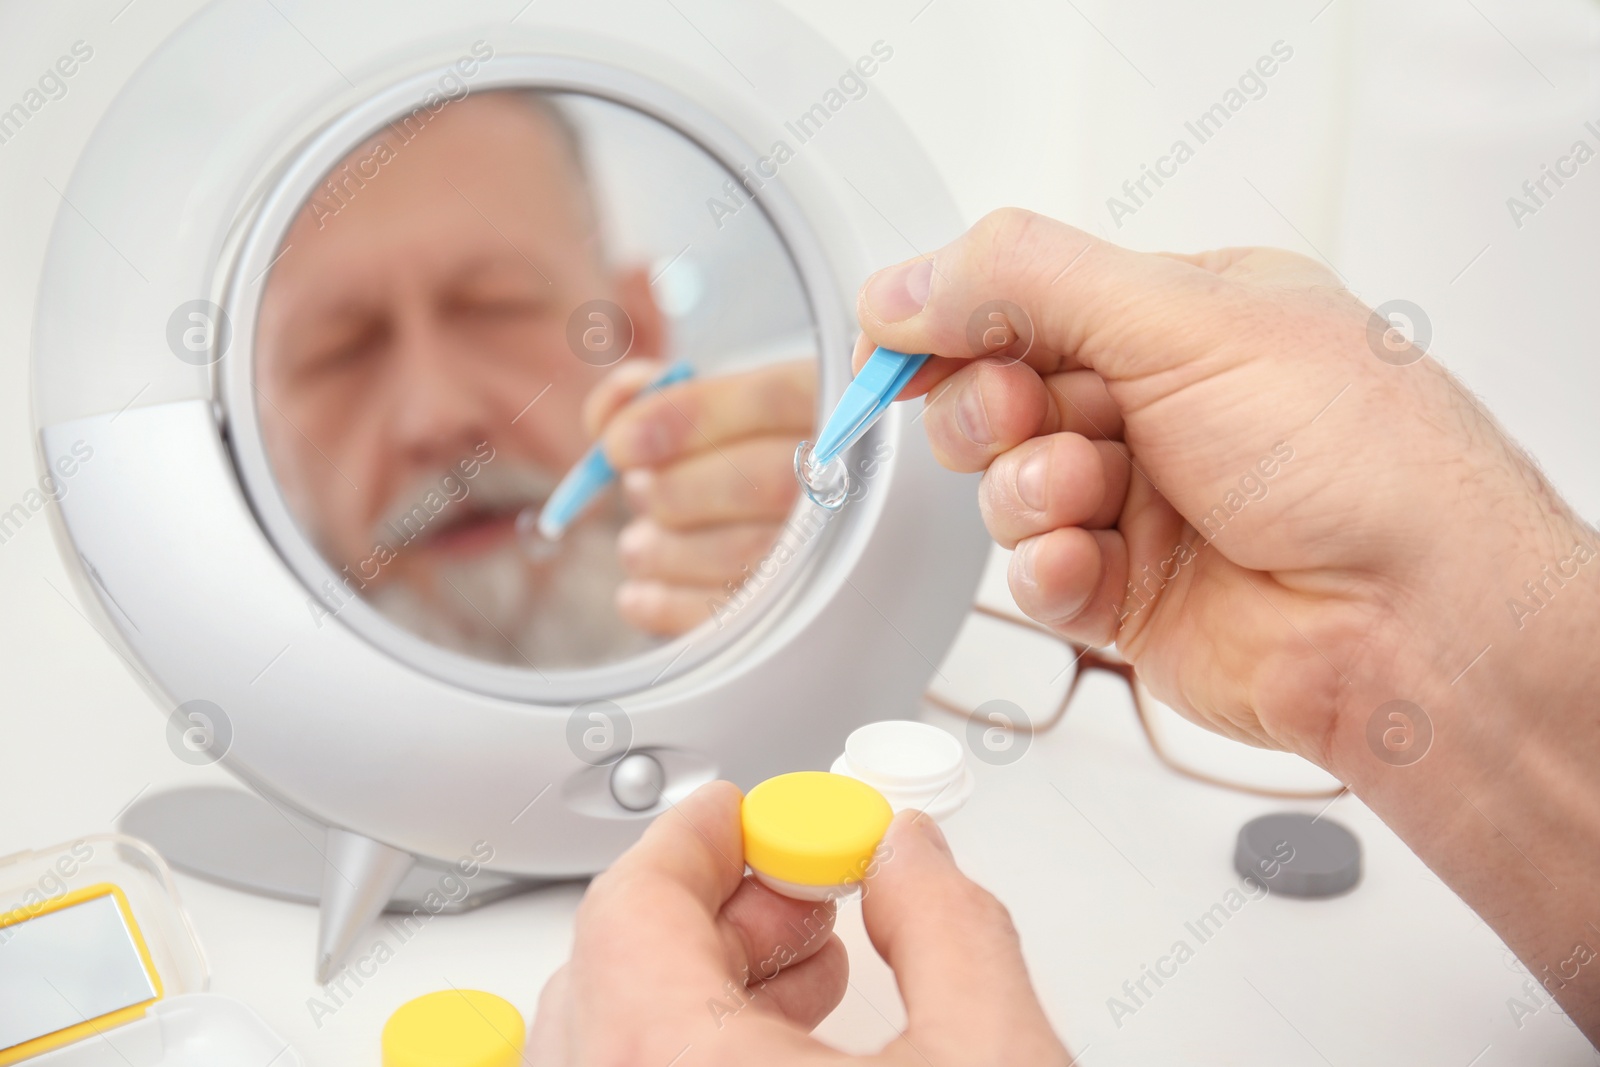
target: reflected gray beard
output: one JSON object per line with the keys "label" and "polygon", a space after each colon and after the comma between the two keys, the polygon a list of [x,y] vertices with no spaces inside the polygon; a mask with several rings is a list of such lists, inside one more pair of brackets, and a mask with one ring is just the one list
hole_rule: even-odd
{"label": "reflected gray beard", "polygon": [[476,476],[467,479],[455,468],[446,468],[415,478],[396,494],[370,534],[373,541],[393,544],[404,520],[420,508],[426,515],[427,509],[421,502],[431,493],[449,499],[443,487],[449,479],[468,490],[460,501],[450,501],[435,519],[440,522],[448,522],[451,510],[470,501],[487,508],[518,507],[530,504],[542,505],[557,484],[557,478],[540,467],[507,458],[495,458],[481,465]]}
{"label": "reflected gray beard", "polygon": [[[655,640],[629,626],[615,613],[614,594],[624,575],[616,549],[616,538],[627,517],[614,501],[569,528],[550,558],[531,561],[516,540],[470,560],[438,562],[426,574],[410,573],[370,590],[367,598],[383,615],[426,640],[468,656],[522,668],[574,668],[607,662],[651,648]],[[502,459],[486,465],[469,485],[480,506],[541,505],[554,481],[538,470]],[[399,496],[399,500],[415,500],[439,483],[426,483],[419,494]],[[435,521],[448,521],[448,507]],[[391,514],[405,514],[398,504]]]}

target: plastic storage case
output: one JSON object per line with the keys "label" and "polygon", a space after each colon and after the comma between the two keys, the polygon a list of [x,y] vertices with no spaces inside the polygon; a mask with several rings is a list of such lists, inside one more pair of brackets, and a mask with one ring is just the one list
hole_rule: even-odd
{"label": "plastic storage case", "polygon": [[[210,1067],[233,1065],[296,1067],[303,1061],[261,1018],[239,1001],[206,992],[209,978],[204,954],[164,860],[144,842],[121,835],[89,835],[58,846],[0,857],[0,1035],[0,1065],[25,1063],[32,1067]],[[61,967],[83,971],[98,951],[146,980],[152,995],[131,1005],[115,999],[100,1007],[75,1005],[50,979],[49,939],[17,939],[23,924],[92,903],[114,904],[122,923],[101,946],[62,939]],[[66,1004],[57,1014],[72,1016],[67,1026],[53,1024],[39,1009],[56,996]],[[18,983],[7,997],[5,982]],[[52,989],[48,995],[37,985],[43,982]],[[101,975],[80,974],[88,982]]]}

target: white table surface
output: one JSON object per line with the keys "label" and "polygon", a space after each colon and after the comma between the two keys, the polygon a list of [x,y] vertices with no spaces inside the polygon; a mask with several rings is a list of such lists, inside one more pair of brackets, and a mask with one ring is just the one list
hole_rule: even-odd
{"label": "white table surface", "polygon": [[[801,12],[850,55],[880,36],[896,43],[897,61],[873,82],[906,114],[970,218],[1002,203],[1025,203],[1142,248],[1274,242],[1330,261],[1371,302],[1403,295],[1434,318],[1437,353],[1488,401],[1590,519],[1600,513],[1592,289],[1600,273],[1600,161],[1520,230],[1509,222],[1504,200],[1600,117],[1599,8],[1578,1],[1389,4],[1373,1],[1120,5],[1104,0],[998,6],[964,0],[871,5],[821,0]],[[1085,1064],[1594,1064],[1600,1057],[1552,1010],[1515,1023],[1508,1005],[1525,979],[1495,936],[1354,798],[1340,799],[1327,814],[1356,832],[1365,850],[1365,879],[1350,895],[1322,903],[1270,898],[1249,903],[1132,1017],[1115,1026],[1106,1002],[1237,882],[1229,858],[1239,825],[1279,805],[1190,783],[1163,769],[1148,752],[1119,689],[1101,680],[1088,683],[1065,721],[1011,767],[981,766],[975,799],[946,828],[961,864],[1010,906],[1050,1016]],[[0,547],[0,854],[106,830],[130,800],[152,789],[229,781],[221,769],[185,766],[165,748],[161,717],[78,611],[43,515]],[[430,924],[319,1025],[307,1002],[324,995],[310,978],[316,912],[182,878],[179,885],[210,956],[215,989],[251,1004],[314,1065],[376,1064],[381,1022],[404,999],[451,984],[491,989],[530,1013],[543,980],[565,957],[579,886],[555,886]],[[11,0],[0,11],[0,102],[7,103],[77,37],[98,49],[65,96],[0,152],[0,504],[10,504],[34,481],[26,367],[38,264],[58,202],[42,178],[62,188],[92,124],[142,57],[197,4],[189,0],[27,5]],[[1110,230],[1104,200],[1277,38],[1294,42],[1297,65],[1122,230]],[[892,980],[848,911],[840,923],[852,956],[851,992],[819,1033],[844,1049],[876,1048],[903,1018]],[[955,657],[941,668],[976,689],[1044,685],[1037,663]]]}
{"label": "white table surface", "polygon": [[[1237,828],[1256,815],[1284,808],[1320,812],[1323,802],[1273,802],[1189,782],[1165,769],[1148,750],[1120,683],[1090,674],[1064,720],[1008,767],[971,761],[979,779],[974,797],[945,827],[960,864],[1008,905],[1022,937],[1033,979],[1056,1027],[1086,1064],[1306,1064],[1574,1065],[1600,1063],[1600,1057],[1562,1015],[1547,1010],[1516,1023],[1507,1001],[1524,997],[1525,974],[1494,934],[1356,799],[1335,800],[1325,815],[1355,832],[1363,846],[1364,878],[1354,891],[1330,900],[1252,899],[1203,945],[1185,927],[1241,883],[1230,862]],[[376,1065],[381,1024],[407,998],[450,986],[485,988],[507,998],[530,1018],[543,981],[565,958],[581,884],[546,887],[457,916],[439,916],[403,945],[380,926],[371,929],[356,954],[370,954],[381,937],[395,951],[373,976],[329,991],[311,979],[316,911],[179,876],[180,889],[210,958],[214,990],[248,1002],[313,1065]],[[129,685],[123,699],[31,717],[7,744],[3,796],[10,816],[0,826],[0,852],[109,828],[119,810],[146,790],[229,780],[220,770],[177,763],[144,717],[156,717]],[[905,1016],[891,975],[865,938],[857,906],[846,905],[839,924],[851,956],[851,989],[819,1035],[846,1050],[871,1051],[892,1037]],[[940,668],[963,692],[1046,693],[1059,666],[1034,657],[1000,663],[964,640]],[[1180,938],[1196,951],[1156,993],[1118,1026],[1107,1001]],[[60,640],[82,640],[86,624],[63,606]],[[963,736],[963,721],[930,707],[928,719]],[[118,673],[108,654],[89,669]],[[987,584],[992,598],[1000,571],[998,554]]]}

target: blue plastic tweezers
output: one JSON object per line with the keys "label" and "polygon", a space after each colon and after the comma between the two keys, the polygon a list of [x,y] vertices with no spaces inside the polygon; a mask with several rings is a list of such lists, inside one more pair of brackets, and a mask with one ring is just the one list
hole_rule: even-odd
{"label": "blue plastic tweezers", "polygon": [[[597,441],[563,477],[551,494],[539,515],[537,529],[544,538],[551,541],[559,540],[571,524],[599,494],[615,481],[618,473],[605,457],[601,444]],[[637,394],[642,395],[649,390],[662,388],[692,378],[694,371],[688,363],[680,361],[672,365]]]}
{"label": "blue plastic tweezers", "polygon": [[929,357],[925,354],[905,354],[878,346],[849,385],[822,429],[812,453],[811,462],[820,466],[829,463],[856,442],[874,425]]}

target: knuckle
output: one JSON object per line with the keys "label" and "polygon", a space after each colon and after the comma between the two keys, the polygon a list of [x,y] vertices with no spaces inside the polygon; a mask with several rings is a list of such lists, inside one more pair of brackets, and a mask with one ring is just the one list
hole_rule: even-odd
{"label": "knuckle", "polygon": [[810,391],[798,389],[794,376],[786,373],[760,375],[753,381],[751,410],[764,425],[771,427],[785,427],[801,420],[808,422],[812,414]]}
{"label": "knuckle", "polygon": [[993,894],[976,883],[963,878],[959,883],[952,885],[947,903],[949,908],[960,916],[964,925],[984,931],[985,937],[995,936],[1015,940],[1018,935],[1009,909]]}
{"label": "knuckle", "polygon": [[970,883],[962,908],[975,923],[987,931],[989,936],[1002,938],[1009,943],[1016,943],[1019,936],[1012,916],[1008,908],[993,894],[974,883]]}
{"label": "knuckle", "polygon": [[639,1065],[660,1061],[664,1055],[670,1055],[650,1040],[646,1034],[628,1026],[600,1036],[596,1047],[588,1049],[582,1061],[589,1067],[635,1067]]}
{"label": "knuckle", "polygon": [[1006,206],[988,212],[974,227],[974,233],[987,243],[1004,244],[1021,236],[1034,226],[1039,217],[1035,212],[1013,206]]}
{"label": "knuckle", "polygon": [[651,398],[653,416],[665,422],[671,423],[680,433],[690,427],[697,427],[716,411],[721,384],[716,381],[690,381],[675,384],[656,391]]}
{"label": "knuckle", "polygon": [[1292,268],[1312,274],[1323,275],[1331,279],[1337,277],[1324,262],[1312,256],[1293,250],[1276,247],[1269,247],[1252,250],[1251,257],[1259,257],[1270,265],[1286,268]]}
{"label": "knuckle", "polygon": [[574,922],[575,930],[584,932],[602,928],[606,925],[606,917],[618,895],[625,892],[625,887],[618,882],[620,875],[613,873],[614,869],[603,872],[592,880],[575,913]]}
{"label": "knuckle", "polygon": [[649,499],[648,517],[665,529],[676,529],[685,525],[693,515],[696,501],[699,497],[693,486],[684,484],[690,480],[677,470],[668,470],[660,473],[653,485]]}

